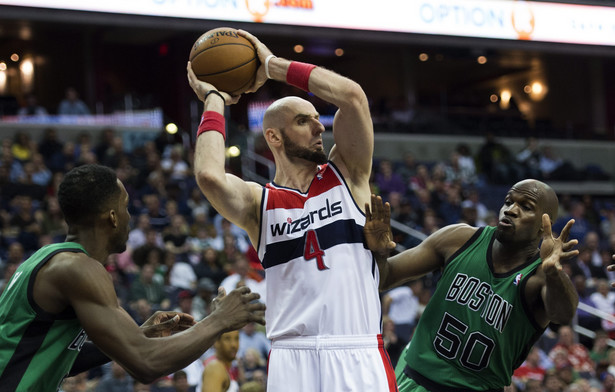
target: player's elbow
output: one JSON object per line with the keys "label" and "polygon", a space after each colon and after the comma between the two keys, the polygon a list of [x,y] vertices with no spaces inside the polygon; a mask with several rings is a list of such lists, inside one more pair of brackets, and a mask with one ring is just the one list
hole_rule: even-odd
{"label": "player's elbow", "polygon": [[368,100],[366,95],[364,91],[360,85],[354,81],[348,80],[346,88],[345,94],[344,94],[346,102],[356,107],[360,107],[368,105]]}
{"label": "player's elbow", "polygon": [[211,171],[204,169],[202,169],[195,172],[195,178],[198,185],[201,190],[206,194],[208,190],[219,188],[221,185],[222,178],[218,174]]}
{"label": "player's elbow", "polygon": [[124,368],[130,375],[134,379],[141,383],[146,384],[150,384],[157,380],[165,375],[164,372],[155,370],[153,367],[143,366],[145,364],[140,364],[140,365],[129,367]]}

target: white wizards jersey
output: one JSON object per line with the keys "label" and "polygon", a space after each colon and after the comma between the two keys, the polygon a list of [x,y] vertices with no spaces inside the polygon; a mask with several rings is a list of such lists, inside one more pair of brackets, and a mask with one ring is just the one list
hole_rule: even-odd
{"label": "white wizards jersey", "polygon": [[371,252],[364,244],[363,227],[365,223],[365,215],[356,204],[342,176],[332,162],[320,167],[306,194],[294,189],[280,187],[272,183],[266,185],[263,191],[261,223],[258,255],[266,271],[266,290],[267,306],[266,315],[267,335],[270,339],[293,336],[366,335],[380,333],[379,271]]}

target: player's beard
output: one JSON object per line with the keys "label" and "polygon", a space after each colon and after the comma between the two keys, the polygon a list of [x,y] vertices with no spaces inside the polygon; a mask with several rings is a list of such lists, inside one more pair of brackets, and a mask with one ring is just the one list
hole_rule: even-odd
{"label": "player's beard", "polygon": [[323,164],[327,163],[328,158],[324,151],[325,150],[312,150],[306,147],[300,146],[291,140],[282,129],[281,131],[285,150],[286,154],[289,158],[298,158],[302,159],[319,164]]}

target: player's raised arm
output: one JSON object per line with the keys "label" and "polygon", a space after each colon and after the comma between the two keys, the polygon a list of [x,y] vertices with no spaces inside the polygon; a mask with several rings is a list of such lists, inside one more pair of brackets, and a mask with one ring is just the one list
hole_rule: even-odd
{"label": "player's raised arm", "polygon": [[[318,97],[336,106],[338,110],[335,116],[333,127],[335,145],[331,151],[329,158],[349,174],[349,180],[355,184],[366,184],[370,177],[373,151],[373,127],[367,97],[360,85],[354,81],[322,67],[290,60],[274,56],[269,49],[250,33],[239,29],[239,33],[249,39],[256,48],[262,65],[258,75],[256,85],[262,84],[267,78],[281,81],[312,93]],[[369,194],[361,195],[364,202],[369,201]]]}
{"label": "player's raised arm", "polygon": [[214,85],[198,80],[189,62],[187,68],[189,82],[199,99],[205,104],[201,122],[197,131],[194,161],[194,169],[197,182],[200,188],[208,200],[216,210],[230,221],[245,229],[251,234],[257,226],[258,207],[257,198],[260,194],[261,189],[260,185],[253,183],[247,183],[236,176],[225,172],[225,151],[226,129],[224,110],[226,104],[236,103],[240,97],[232,97],[227,93],[217,90]]}

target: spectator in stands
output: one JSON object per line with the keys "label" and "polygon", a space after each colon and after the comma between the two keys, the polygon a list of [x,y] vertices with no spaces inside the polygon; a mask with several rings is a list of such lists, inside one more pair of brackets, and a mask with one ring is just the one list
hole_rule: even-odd
{"label": "spectator in stands", "polygon": [[55,169],[51,167],[51,163],[55,155],[61,154],[63,147],[58,138],[56,129],[52,127],[46,127],[43,132],[43,136],[38,144],[38,151],[43,157],[47,166],[49,166],[52,170]]}
{"label": "spectator in stands", "polygon": [[32,140],[29,134],[23,131],[18,131],[20,132],[15,133],[13,142],[11,146],[11,152],[14,158],[21,162],[22,164],[26,162],[31,160],[33,154],[36,150],[36,144]]}
{"label": "spectator in stands", "polygon": [[186,372],[181,370],[174,373],[172,377],[173,389],[169,390],[169,392],[195,392],[194,388],[191,388],[189,384]]}
{"label": "spectator in stands", "polygon": [[113,140],[115,136],[115,132],[113,128],[106,127],[102,130],[99,136],[99,142],[94,146],[94,151],[99,161],[103,161],[105,156],[107,155],[107,151],[113,147]]}
{"label": "spectator in stands", "polygon": [[522,178],[522,174],[514,159],[510,150],[501,143],[496,140],[495,134],[491,132],[487,132],[485,140],[478,152],[476,158],[479,172],[485,175],[489,182],[496,184],[504,184],[513,183]]}
{"label": "spectator in stands", "polygon": [[[254,374],[257,372],[267,372],[266,360],[259,351],[253,348],[247,348],[244,353],[242,357],[238,355],[238,365],[240,369],[240,378],[243,378],[242,384],[247,381],[247,382],[254,381]],[[241,338],[240,340],[240,348],[241,346]]]}
{"label": "spectator in stands", "polygon": [[393,171],[393,167],[392,162],[388,159],[382,159],[378,166],[378,170],[375,175],[375,182],[378,187],[383,200],[388,201],[389,195],[392,192],[396,192],[401,194],[405,193],[407,187],[400,175]]}
{"label": "spectator in stands", "polygon": [[150,220],[150,224],[154,229],[158,231],[162,231],[165,227],[169,225],[170,221],[167,215],[166,210],[162,202],[160,195],[155,193],[151,193],[143,196],[144,208],[141,212],[147,214]]}
{"label": "spectator in stands", "polygon": [[266,304],[266,295],[263,284],[250,276],[250,267],[248,259],[244,253],[237,252],[232,261],[232,273],[221,282],[220,286],[224,288],[228,292],[238,287],[245,286],[249,287],[252,292],[259,293],[261,297],[259,300]]}
{"label": "spectator in stands", "polygon": [[533,137],[528,137],[525,141],[525,145],[523,149],[517,153],[516,158],[517,162],[521,165],[523,169],[524,177],[529,178],[542,179],[542,173],[539,166],[541,155],[537,138]]}
{"label": "spectator in stands", "polygon": [[130,293],[130,301],[132,310],[136,310],[138,306],[137,303],[143,300],[152,305],[157,309],[161,309],[165,310],[170,308],[171,303],[165,290],[164,285],[154,280],[155,268],[151,263],[145,263],[142,267],[138,278],[132,283]]}
{"label": "spectator in stands", "polygon": [[192,311],[194,294],[191,290],[182,290],[177,293],[176,304],[177,302],[177,306],[172,310],[177,312],[184,313],[192,315]]}
{"label": "spectator in stands", "polygon": [[595,228],[591,226],[585,217],[585,205],[577,200],[571,200],[569,212],[559,217],[555,222],[552,229],[554,233],[560,233],[567,221],[574,218],[575,222],[570,232],[570,238],[579,240],[580,243],[589,231],[595,230]]}
{"label": "spectator in stands", "polygon": [[526,384],[528,380],[532,379],[542,382],[545,376],[546,370],[540,363],[541,353],[541,349],[535,345],[531,349],[522,365],[513,372],[513,382],[520,385]]}
{"label": "spectator in stands", "polygon": [[[596,308],[596,306],[591,297],[592,291],[587,286],[586,282],[587,280],[584,274],[578,274],[571,277],[579,297],[579,302],[591,307]],[[601,319],[598,317],[584,310],[577,308],[577,324],[592,331],[596,331],[601,328]]]}
{"label": "spectator in stands", "polygon": [[[597,309],[610,315],[615,316],[615,292],[611,292],[609,282],[605,279],[598,279],[596,285],[596,291],[590,295],[590,298],[595,305]],[[613,333],[613,337],[615,337],[615,324],[603,318],[601,325],[604,330],[610,333]]]}
{"label": "spectator in stands", "polygon": [[394,170],[402,179],[404,184],[409,184],[412,178],[416,175],[417,171],[417,164],[413,152],[407,151],[403,154],[403,158],[399,166]]}
{"label": "spectator in stands", "polygon": [[[604,268],[600,251],[600,238],[598,232],[593,230],[586,233],[585,237],[578,242],[585,247],[590,254],[590,262],[592,265],[601,269]],[[590,225],[593,227],[598,227],[595,225]],[[587,210],[587,205],[584,203],[586,206],[586,212]]]}
{"label": "spectator in stands", "polygon": [[127,373],[121,365],[115,361],[111,361],[110,371],[104,375],[103,375],[96,388],[96,392],[133,392],[133,386],[134,380]]}
{"label": "spectator in stands", "polygon": [[33,154],[31,162],[26,163],[24,166],[24,171],[30,174],[32,183],[44,187],[48,186],[52,178],[52,172],[46,165],[43,156],[37,152]]}
{"label": "spectator in stands", "polygon": [[558,331],[558,340],[555,346],[549,351],[549,357],[557,368],[558,365],[565,365],[564,361],[569,361],[575,371],[580,375],[587,377],[595,376],[595,365],[589,355],[589,350],[582,344],[575,342],[575,335],[571,326],[567,325],[561,325]]}
{"label": "spectator in stands", "polygon": [[53,242],[61,242],[67,234],[67,226],[62,213],[56,196],[47,196],[44,207],[38,211],[40,218],[37,218],[41,226],[41,234],[50,235]]}
{"label": "spectator in stands", "polygon": [[171,224],[163,230],[163,240],[167,251],[177,256],[181,260],[187,261],[187,254],[190,249],[190,244],[188,241],[189,235],[188,226],[184,216],[176,213],[175,213],[170,218]]}
{"label": "spectator in stands", "polygon": [[409,185],[410,190],[416,192],[420,190],[424,190],[431,191],[432,186],[432,182],[431,177],[428,166],[423,164],[417,165],[416,175],[412,176]]}
{"label": "spectator in stands", "polygon": [[609,344],[609,337],[607,333],[603,330],[597,330],[594,337],[592,347],[590,351],[590,357],[595,364],[597,369],[600,368],[604,368],[608,367],[608,352],[610,347]]}
{"label": "spectator in stands", "polygon": [[391,364],[394,369],[397,364],[399,359],[402,352],[408,341],[403,339],[396,332],[396,325],[392,319],[388,316],[384,315],[382,318],[382,338],[384,347],[391,361]]}
{"label": "spectator in stands", "polygon": [[43,106],[39,105],[36,95],[32,93],[28,93],[25,97],[25,105],[19,108],[17,114],[21,116],[44,116],[48,114],[48,112]]}
{"label": "spectator in stands", "polygon": [[552,147],[548,145],[542,147],[541,155],[539,161],[539,166],[541,173],[543,179],[550,181],[573,181],[582,179],[579,174],[576,168],[568,161],[558,157]]}
{"label": "spectator in stands", "polygon": [[394,288],[383,295],[382,302],[382,309],[383,315],[388,316],[390,320],[394,323],[394,331],[397,336],[406,343],[409,342],[414,328],[418,318],[419,305],[418,296],[423,289],[423,281],[418,279],[407,283],[407,284]]}
{"label": "spectator in stands", "polygon": [[198,280],[196,291],[196,295],[193,297],[192,304],[192,309],[190,313],[197,321],[206,317],[211,311],[211,300],[216,296],[218,286],[211,279],[204,277]]}
{"label": "spectator in stands", "polygon": [[86,104],[79,98],[79,95],[76,89],[72,87],[67,88],[65,93],[65,97],[60,103],[58,109],[58,115],[89,115],[90,111]]}
{"label": "spectator in stands", "polygon": [[22,244],[24,248],[27,252],[36,250],[38,247],[38,238],[41,232],[41,227],[35,218],[34,213],[34,208],[31,195],[20,195],[15,198],[15,211],[9,223],[11,227],[15,228],[19,234],[17,238],[18,242]]}
{"label": "spectator in stands", "polygon": [[182,290],[195,290],[198,279],[193,267],[186,259],[179,257],[171,252],[166,252],[165,264],[168,270],[168,280],[167,284],[172,292],[176,292]]}
{"label": "spectator in stands", "polygon": [[11,150],[11,144],[9,140],[4,140],[0,152],[0,164],[6,168],[9,174],[9,178],[10,182],[15,183],[22,177],[24,173],[23,164],[17,159],[16,159]]}
{"label": "spectator in stands", "polygon": [[262,357],[267,358],[268,355],[271,348],[271,341],[268,339],[263,331],[259,329],[255,323],[247,323],[239,332],[239,346],[238,357],[244,357],[248,349],[255,349]]}
{"label": "spectator in stands", "polygon": [[161,166],[163,172],[170,182],[175,183],[182,183],[189,177],[191,173],[189,165],[185,161],[183,156],[184,152],[183,148],[180,144],[176,144],[171,147],[168,156],[162,159]]}
{"label": "spectator in stands", "polygon": [[199,262],[194,267],[197,278],[210,278],[216,285],[216,287],[220,285],[223,280],[228,276],[231,269],[230,265],[225,265],[222,260],[218,251],[212,247],[208,247],[203,250]]}

